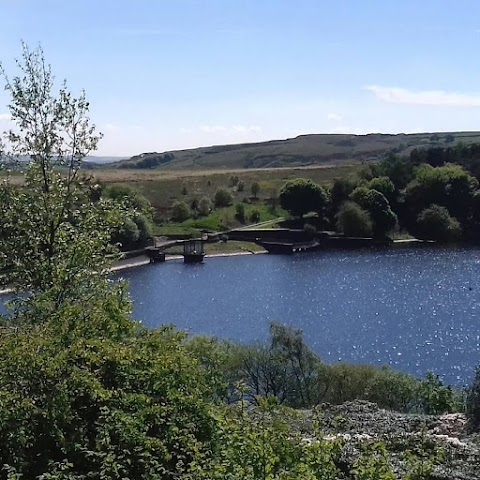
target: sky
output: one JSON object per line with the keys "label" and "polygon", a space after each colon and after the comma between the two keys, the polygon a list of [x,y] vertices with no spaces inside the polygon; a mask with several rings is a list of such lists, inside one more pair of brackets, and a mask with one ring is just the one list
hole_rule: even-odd
{"label": "sky", "polygon": [[[73,93],[77,94],[84,88],[91,105],[90,117],[104,135],[96,154],[125,157],[151,151],[159,152],[219,144],[252,142],[293,137],[311,133],[350,133],[354,134],[480,130],[480,2],[476,0],[94,0],[0,0],[0,60],[9,75],[16,74],[14,59],[21,56],[21,40],[34,47],[40,43],[58,81],[66,78]],[[8,96],[0,90],[0,131],[9,126]]]}

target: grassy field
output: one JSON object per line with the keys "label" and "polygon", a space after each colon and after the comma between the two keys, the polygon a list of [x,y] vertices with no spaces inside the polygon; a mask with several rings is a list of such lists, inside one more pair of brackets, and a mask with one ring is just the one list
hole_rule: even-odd
{"label": "grassy field", "polygon": [[[204,195],[212,199],[218,187],[228,187],[230,183],[230,177],[235,176],[244,183],[244,190],[239,192],[237,187],[229,187],[234,197],[234,203],[241,202],[251,202],[256,205],[260,205],[270,198],[278,196],[278,192],[288,180],[301,177],[311,179],[320,184],[329,184],[334,178],[341,177],[356,172],[361,166],[355,166],[341,166],[294,168],[248,169],[236,169],[225,171],[214,170],[190,171],[171,171],[167,172],[156,170],[120,170],[108,169],[89,172],[93,174],[97,180],[107,184],[128,184],[140,191],[152,204],[155,209],[157,217],[157,222],[168,219],[172,204],[177,200],[182,200],[189,204],[195,199],[200,200]],[[255,182],[259,182],[260,190],[257,201],[252,198],[251,185]],[[228,215],[232,212],[228,211],[223,214]],[[263,220],[270,219],[262,215]]]}

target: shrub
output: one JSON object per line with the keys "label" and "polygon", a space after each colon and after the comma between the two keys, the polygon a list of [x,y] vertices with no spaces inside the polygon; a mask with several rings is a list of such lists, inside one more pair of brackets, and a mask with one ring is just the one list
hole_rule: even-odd
{"label": "shrub", "polygon": [[260,186],[258,182],[253,182],[251,186],[251,192],[254,198],[256,199],[260,190]]}
{"label": "shrub", "polygon": [[205,216],[209,214],[212,208],[212,204],[211,200],[207,197],[202,197],[199,202],[198,205],[198,213],[201,215]]}
{"label": "shrub", "polygon": [[252,223],[257,223],[260,221],[261,215],[260,217],[260,213],[257,209],[253,209],[250,214],[249,218]]}
{"label": "shrub", "polygon": [[239,182],[239,177],[235,175],[231,175],[229,178],[229,186],[232,187],[236,186]]}
{"label": "shrub", "polygon": [[467,397],[466,406],[467,416],[469,424],[470,429],[476,431],[480,431],[480,366],[476,368],[475,376],[471,386],[468,390]]}
{"label": "shrub", "polygon": [[185,202],[181,201],[177,201],[173,203],[172,212],[172,220],[180,222],[182,222],[190,218],[191,214],[190,210],[188,206]]}
{"label": "shrub", "polygon": [[231,192],[227,189],[225,188],[220,188],[215,192],[214,201],[215,207],[219,208],[223,207],[227,207],[233,203],[233,196]]}
{"label": "shrub", "polygon": [[327,196],[323,188],[310,180],[299,178],[300,179],[290,180],[285,184],[280,193],[280,203],[283,208],[293,215],[301,217],[305,214],[311,212],[322,212],[327,202]]}
{"label": "shrub", "polygon": [[421,212],[417,218],[416,233],[419,238],[427,240],[435,240],[441,242],[445,242],[457,240],[461,237],[462,232],[460,224],[455,218],[451,216],[446,208],[438,205],[432,205]]}
{"label": "shrub", "polygon": [[9,478],[127,478],[172,479],[187,476],[190,465],[206,453],[216,425],[210,413],[211,407],[204,400],[208,391],[203,372],[182,345],[183,336],[169,329],[145,330],[124,317],[120,318],[105,309],[103,314],[86,315],[84,305],[74,305],[51,318],[47,326],[4,336],[0,339],[0,460],[19,476]]}
{"label": "shrub", "polygon": [[358,205],[352,202],[345,202],[340,209],[336,216],[336,225],[338,230],[347,236],[360,237],[369,237],[372,235],[373,227],[372,221],[368,212],[364,210]]}
{"label": "shrub", "polygon": [[243,192],[244,190],[245,185],[244,181],[240,180],[239,182],[238,180],[237,187],[237,191],[239,192]]}
{"label": "shrub", "polygon": [[236,215],[235,215],[239,222],[240,221],[241,223],[245,223],[246,218],[245,217],[245,208],[244,204],[240,203],[239,203],[235,205]]}

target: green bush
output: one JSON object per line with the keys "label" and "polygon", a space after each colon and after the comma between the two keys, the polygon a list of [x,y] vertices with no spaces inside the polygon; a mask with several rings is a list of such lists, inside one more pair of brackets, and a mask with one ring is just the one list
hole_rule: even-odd
{"label": "green bush", "polygon": [[254,223],[258,223],[259,222],[261,217],[260,213],[258,209],[253,209],[250,214],[249,217],[250,222]]}
{"label": "green bush", "polygon": [[245,223],[246,218],[245,215],[245,208],[244,204],[240,203],[239,203],[235,205],[236,214],[235,215],[239,222],[244,223]]}
{"label": "green bush", "polygon": [[199,202],[198,205],[198,213],[203,216],[205,216],[209,214],[212,208],[212,204],[211,200],[207,197],[202,197]]}
{"label": "green bush", "polygon": [[214,201],[215,207],[219,208],[226,207],[232,204],[233,202],[233,196],[231,192],[227,189],[225,188],[220,188],[215,192]]}
{"label": "green bush", "polygon": [[432,205],[421,212],[417,218],[416,233],[419,238],[427,240],[435,240],[441,242],[445,242],[459,240],[462,234],[462,230],[460,224],[455,218],[451,217],[446,208],[438,205]]}
{"label": "green bush", "polygon": [[114,304],[107,305],[100,300],[91,316],[83,305],[74,305],[59,312],[45,326],[2,336],[0,340],[0,461],[23,478],[39,478],[47,473],[62,478],[132,478],[173,479],[187,473],[191,465],[208,451],[215,425],[210,413],[211,407],[205,402],[209,389],[203,371],[182,345],[183,335],[169,329],[147,330],[126,319]]}
{"label": "green bush", "polygon": [[370,216],[367,211],[363,210],[360,206],[353,202],[345,202],[340,209],[335,218],[337,230],[347,236],[358,237],[372,237],[373,225]]}
{"label": "green bush", "polygon": [[188,206],[185,202],[181,201],[175,201],[172,207],[172,220],[179,222],[182,222],[190,218],[191,214],[191,212]]}
{"label": "green bush", "polygon": [[467,394],[466,408],[469,425],[470,429],[476,431],[480,431],[480,366],[476,368],[474,379],[471,386],[469,388]]}

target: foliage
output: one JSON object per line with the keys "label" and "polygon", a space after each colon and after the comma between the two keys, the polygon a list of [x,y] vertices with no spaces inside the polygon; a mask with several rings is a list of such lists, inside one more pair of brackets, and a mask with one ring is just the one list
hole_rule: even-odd
{"label": "foliage", "polygon": [[230,187],[234,187],[234,186],[238,185],[239,181],[239,177],[236,175],[231,175],[229,178],[229,185]]}
{"label": "foliage", "polygon": [[251,186],[251,192],[254,198],[256,199],[260,190],[260,186],[258,182],[253,182]]}
{"label": "foliage", "polygon": [[111,199],[115,201],[130,211],[134,211],[136,213],[151,217],[152,213],[152,206],[148,199],[138,191],[132,187],[124,184],[114,184],[105,188],[102,193],[103,197]]}
{"label": "foliage", "polygon": [[257,209],[253,209],[250,214],[249,216],[249,220],[253,223],[257,223],[260,221],[261,215],[259,210]]}
{"label": "foliage", "polygon": [[397,480],[388,462],[388,458],[387,451],[384,444],[380,443],[364,444],[362,453],[355,462],[352,472],[355,476],[355,480]]}
{"label": "foliage", "polygon": [[260,397],[257,400],[258,406],[247,410],[245,402],[241,400],[225,411],[219,419],[220,427],[219,449],[213,452],[212,460],[207,468],[199,469],[199,478],[211,480],[222,480],[226,478],[248,480],[336,480],[341,473],[338,466],[342,443],[338,441],[327,441],[319,438],[312,442],[303,442],[300,436],[291,431],[290,424],[295,417],[295,412],[278,404],[273,397],[264,398]]}
{"label": "foliage", "polygon": [[149,201],[140,192],[127,185],[115,184],[103,189],[102,196],[115,202],[124,211],[124,216],[120,224],[113,229],[112,236],[112,243],[121,245],[122,249],[129,249],[145,245],[152,236],[152,207]]}
{"label": "foliage", "polygon": [[340,178],[335,178],[330,189],[330,199],[331,205],[333,212],[337,212],[340,208],[348,199],[350,195],[355,189],[361,185],[362,180],[356,176],[351,175]]}
{"label": "foliage", "polygon": [[336,216],[336,225],[338,230],[347,236],[358,237],[368,237],[372,236],[373,226],[369,213],[363,209],[356,203],[347,201],[342,206]]}
{"label": "foliage", "polygon": [[198,211],[200,215],[204,215],[204,216],[209,214],[212,208],[212,204],[211,200],[207,197],[202,197],[199,202],[198,207]]}
{"label": "foliage", "polygon": [[186,202],[182,201],[177,201],[173,204],[172,209],[172,220],[180,222],[182,222],[186,220],[191,217],[191,212],[189,207]]}
{"label": "foliage", "polygon": [[472,384],[468,389],[466,405],[467,416],[469,423],[469,428],[475,431],[480,431],[480,365],[476,369],[474,378]]}
{"label": "foliage", "polygon": [[350,199],[358,204],[363,209],[368,212],[373,224],[373,232],[375,236],[383,236],[393,230],[397,223],[397,217],[391,209],[389,202],[382,193],[376,190],[365,187],[357,187],[350,196]]}
{"label": "foliage", "polygon": [[63,465],[70,478],[131,478],[172,479],[188,472],[191,464],[202,455],[211,438],[214,425],[205,396],[208,391],[204,375],[194,359],[186,353],[182,345],[182,335],[167,328],[154,331],[139,328],[127,318],[109,317],[105,309],[88,316],[86,324],[82,305],[61,310],[43,327],[2,336],[0,343],[0,460],[3,465],[8,465],[25,478],[37,478],[45,474],[60,474],[58,465]]}
{"label": "foliage", "polygon": [[445,207],[451,215],[462,221],[464,220],[469,213],[473,195],[478,187],[478,181],[459,165],[447,164],[440,167],[433,167],[427,164],[423,164],[415,169],[415,178],[407,185],[405,201],[412,212],[419,212],[433,204],[439,205]]}
{"label": "foliage", "polygon": [[312,181],[307,179],[299,178],[294,180],[288,181],[280,191],[280,203],[283,209],[295,216],[303,217],[304,213],[315,212],[321,213],[326,205],[327,201],[327,196],[324,189]]}
{"label": "foliage", "polygon": [[216,208],[226,207],[232,204],[233,200],[233,196],[231,192],[227,189],[225,188],[220,188],[216,190],[214,198],[214,203]]}
{"label": "foliage", "polygon": [[235,205],[236,214],[235,215],[239,222],[244,223],[245,223],[246,218],[245,215],[245,205],[241,203],[239,203]]}
{"label": "foliage", "polygon": [[417,395],[420,401],[421,410],[427,414],[436,415],[446,413],[452,413],[461,409],[461,403],[450,386],[444,386],[439,377],[431,372],[427,372],[424,379],[420,382]]}
{"label": "foliage", "polygon": [[396,198],[396,191],[395,186],[391,179],[385,175],[381,177],[376,177],[368,182],[368,188],[379,192],[383,194],[388,201],[391,206]]}
{"label": "foliage", "polygon": [[457,220],[451,216],[446,208],[438,205],[431,205],[430,207],[423,210],[418,216],[416,228],[416,233],[419,238],[428,240],[445,241],[450,241],[460,239],[462,234],[461,226]]}
{"label": "foliage", "polygon": [[10,149],[2,155],[30,157],[30,161],[23,167],[24,183],[23,188],[10,188],[8,181],[0,188],[0,211],[2,218],[2,233],[0,237],[1,267],[6,269],[2,281],[10,285],[18,292],[30,292],[17,305],[35,304],[39,310],[35,321],[40,321],[66,301],[75,302],[90,297],[109,268],[111,260],[107,255],[111,250],[109,243],[113,229],[122,222],[124,215],[110,200],[98,198],[95,185],[78,177],[84,156],[96,148],[99,137],[88,117],[89,105],[83,93],[75,99],[68,90],[65,83],[55,93],[53,76],[40,48],[32,51],[24,44],[22,60],[18,61],[19,75],[10,80],[2,68],[1,73],[6,82],[6,89],[11,97],[9,109],[15,128],[6,133],[5,147]]}

